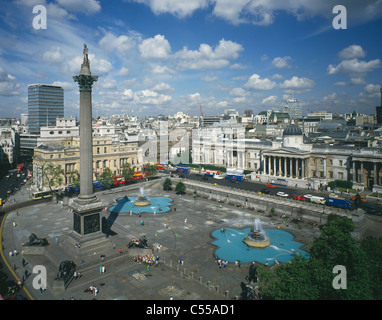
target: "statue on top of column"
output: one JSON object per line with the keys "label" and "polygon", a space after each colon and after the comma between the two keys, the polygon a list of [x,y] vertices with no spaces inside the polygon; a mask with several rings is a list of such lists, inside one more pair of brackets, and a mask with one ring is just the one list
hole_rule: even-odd
{"label": "statue on top of column", "polygon": [[85,64],[89,65],[88,52],[87,44],[84,44],[84,48],[83,53],[84,57],[83,58],[83,64]]}

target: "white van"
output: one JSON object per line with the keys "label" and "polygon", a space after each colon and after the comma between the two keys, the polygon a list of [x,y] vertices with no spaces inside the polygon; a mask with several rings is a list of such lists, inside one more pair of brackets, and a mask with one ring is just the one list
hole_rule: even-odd
{"label": "white van", "polygon": [[326,202],[325,198],[323,197],[316,196],[312,196],[310,199],[310,200],[312,203],[325,204]]}

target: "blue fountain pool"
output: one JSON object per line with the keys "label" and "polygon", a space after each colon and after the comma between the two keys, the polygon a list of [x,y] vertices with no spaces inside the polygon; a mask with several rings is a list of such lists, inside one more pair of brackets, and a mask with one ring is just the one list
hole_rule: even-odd
{"label": "blue fountain pool", "polygon": [[212,234],[212,236],[217,239],[213,244],[219,247],[216,251],[216,255],[221,259],[233,262],[239,260],[243,263],[255,261],[265,264],[267,261],[269,265],[274,263],[276,259],[282,262],[287,262],[292,259],[295,253],[299,253],[309,259],[309,256],[307,252],[299,248],[303,245],[302,244],[293,240],[294,236],[290,233],[286,231],[278,229],[264,229],[272,244],[265,249],[249,248],[243,241],[244,237],[250,232],[250,228],[240,230],[236,229],[226,228],[224,233],[221,229],[215,230]]}
{"label": "blue fountain pool", "polygon": [[134,201],[139,197],[129,197],[127,200],[124,196],[123,198],[117,199],[116,202],[109,210],[112,213],[130,213],[131,210],[135,214],[146,212],[151,213],[162,213],[170,211],[170,207],[172,200],[171,198],[163,197],[146,197],[150,200],[151,204],[147,206],[141,207],[143,206],[135,206]]}

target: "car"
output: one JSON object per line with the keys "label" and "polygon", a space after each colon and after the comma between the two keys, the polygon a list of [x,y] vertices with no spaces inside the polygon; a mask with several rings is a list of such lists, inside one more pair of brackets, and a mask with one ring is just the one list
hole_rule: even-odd
{"label": "car", "polygon": [[205,176],[205,174],[202,178],[202,180],[208,180],[208,176]]}
{"label": "car", "polygon": [[9,189],[8,191],[7,191],[8,196],[9,195],[13,192]]}
{"label": "car", "polygon": [[212,177],[215,179],[224,179],[224,175],[218,175],[220,174],[216,175],[216,174]]}
{"label": "car", "polygon": [[[360,198],[362,202],[366,202],[366,198],[364,196],[360,196]],[[353,195],[351,198],[351,200],[355,201],[357,196],[358,195]]]}
{"label": "car", "polygon": [[270,190],[265,188],[261,190],[261,193],[266,194],[270,194]]}
{"label": "car", "polygon": [[302,196],[298,195],[297,195],[293,197],[294,200],[303,201],[305,201],[307,199]]}
{"label": "car", "polygon": [[265,186],[268,188],[275,188],[275,186],[271,184],[266,184]]}
{"label": "car", "polygon": [[279,192],[278,191],[276,195],[282,197],[288,197],[289,195],[287,193],[280,191]]}

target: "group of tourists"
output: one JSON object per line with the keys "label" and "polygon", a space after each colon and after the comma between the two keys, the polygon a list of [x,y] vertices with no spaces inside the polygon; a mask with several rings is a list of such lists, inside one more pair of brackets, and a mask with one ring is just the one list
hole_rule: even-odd
{"label": "group of tourists", "polygon": [[160,260],[159,261],[159,256],[155,256],[155,255],[151,253],[147,253],[145,256],[141,256],[137,255],[134,259],[135,262],[144,263],[148,265],[149,266],[156,266],[159,264]]}

